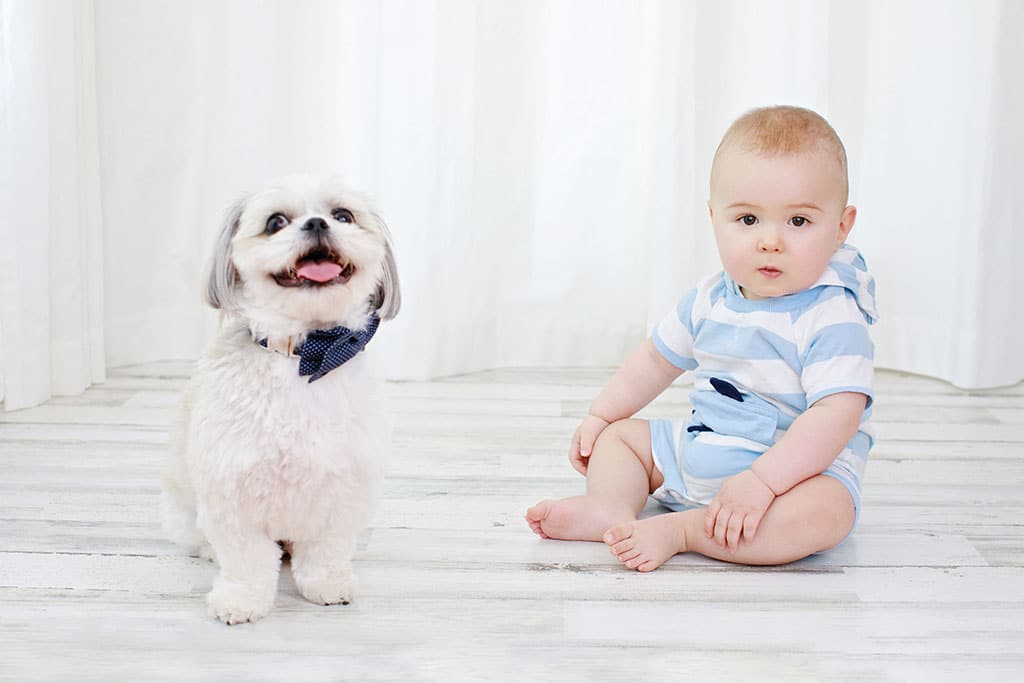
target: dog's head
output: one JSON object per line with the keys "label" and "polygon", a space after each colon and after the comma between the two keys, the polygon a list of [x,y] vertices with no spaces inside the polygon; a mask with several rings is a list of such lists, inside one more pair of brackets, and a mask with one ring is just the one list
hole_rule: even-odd
{"label": "dog's head", "polygon": [[287,330],[333,326],[374,311],[384,320],[395,317],[402,301],[389,230],[361,194],[355,193],[336,180],[321,180],[303,176],[289,178],[278,185],[243,198],[230,210],[217,242],[208,279],[207,300],[214,308],[255,321],[268,329]]}

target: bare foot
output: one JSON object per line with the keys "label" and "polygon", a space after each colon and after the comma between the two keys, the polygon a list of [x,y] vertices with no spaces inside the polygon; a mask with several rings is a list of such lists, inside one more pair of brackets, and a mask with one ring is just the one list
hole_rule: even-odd
{"label": "bare foot", "polygon": [[609,529],[603,536],[603,540],[610,548],[613,555],[628,568],[644,572],[653,571],[674,555],[687,550],[685,525],[682,516],[686,513],[666,513],[645,519],[621,524]]}
{"label": "bare foot", "polygon": [[541,537],[568,540],[602,541],[605,529],[633,518],[629,511],[616,511],[607,501],[587,496],[577,496],[556,500],[543,500],[527,510],[525,518],[533,531]]}

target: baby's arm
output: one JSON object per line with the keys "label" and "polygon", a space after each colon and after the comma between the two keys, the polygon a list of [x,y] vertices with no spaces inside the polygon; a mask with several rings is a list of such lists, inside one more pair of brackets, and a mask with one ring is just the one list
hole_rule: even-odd
{"label": "baby's arm", "polygon": [[587,462],[597,437],[603,429],[613,422],[630,417],[644,407],[665,390],[683,371],[665,359],[655,346],[651,338],[647,338],[627,359],[591,404],[589,412],[574,434],[569,455],[570,462],[576,470],[585,475],[587,470]]}
{"label": "baby's arm", "polygon": [[866,405],[867,395],[853,392],[842,392],[823,397],[797,418],[779,441],[755,461],[751,468],[755,475],[770,488],[776,496],[781,495],[799,483],[822,472],[828,468],[858,430]]}
{"label": "baby's arm", "polygon": [[797,418],[779,441],[753,462],[752,468],[727,480],[705,512],[705,532],[722,546],[735,550],[741,537],[751,541],[765,512],[776,496],[782,495],[801,482],[824,471],[835,459],[858,430],[867,399],[863,393],[843,392],[823,397]]}
{"label": "baby's arm", "polygon": [[627,418],[632,416],[664,391],[683,371],[668,361],[658,350],[649,336],[628,358],[592,403],[589,413],[610,422]]}

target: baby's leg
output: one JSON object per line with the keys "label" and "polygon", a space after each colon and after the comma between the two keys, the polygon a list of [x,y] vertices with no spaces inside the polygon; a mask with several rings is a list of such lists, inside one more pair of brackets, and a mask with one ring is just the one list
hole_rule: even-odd
{"label": "baby's leg", "polygon": [[694,552],[716,559],[747,565],[772,565],[788,563],[833,547],[843,540],[852,528],[855,517],[853,502],[845,486],[833,477],[819,475],[803,482],[776,499],[768,509],[759,526],[752,542],[741,541],[735,552],[720,546],[704,534],[704,508],[661,515],[643,520],[621,524],[609,530],[604,539],[614,555],[628,567],[642,571],[654,570],[677,552]]}
{"label": "baby's leg", "polygon": [[635,519],[646,503],[649,493],[661,485],[662,477],[654,465],[652,456],[649,424],[646,420],[630,419],[616,422],[606,428],[598,437],[588,464],[586,495],[554,500],[541,501],[526,512],[526,519],[535,533],[543,537],[570,540],[601,541],[606,530],[615,525]]}

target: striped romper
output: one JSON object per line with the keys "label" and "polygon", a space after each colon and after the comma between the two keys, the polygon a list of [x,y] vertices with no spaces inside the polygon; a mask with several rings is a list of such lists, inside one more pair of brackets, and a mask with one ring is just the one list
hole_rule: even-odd
{"label": "striped romper", "polygon": [[861,480],[873,439],[870,421],[872,402],[873,345],[867,327],[877,319],[873,280],[858,249],[844,243],[814,286],[790,295],[760,300],[746,300],[736,283],[724,271],[706,279],[688,293],[652,332],[653,342],[664,357],[679,368],[695,372],[690,419],[650,421],[653,457],[665,480],[652,496],[671,509],[682,510],[709,503],[726,479],[746,469],[784,434],[795,418],[822,397],[841,392],[859,392],[869,397],[858,431],[824,473],[844,483],[859,514]]}

